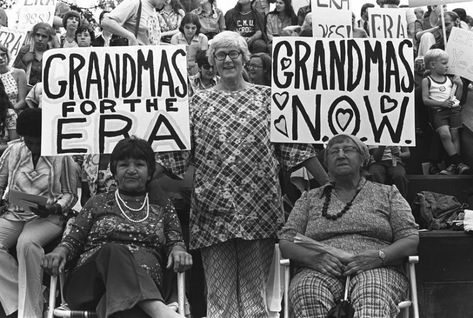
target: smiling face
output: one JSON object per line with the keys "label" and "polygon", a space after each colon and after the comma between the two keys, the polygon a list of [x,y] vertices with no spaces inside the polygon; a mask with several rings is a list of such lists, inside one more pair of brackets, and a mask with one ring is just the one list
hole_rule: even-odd
{"label": "smiling face", "polygon": [[239,48],[233,46],[223,48],[216,48],[214,55],[215,61],[215,65],[217,72],[221,77],[222,81],[233,79],[240,77],[241,78],[243,70],[243,57]]}
{"label": "smiling face", "polygon": [[362,164],[362,157],[360,153],[356,144],[349,138],[345,138],[331,145],[330,148],[326,149],[327,153],[327,167],[329,173],[336,181],[337,177],[342,177],[346,176],[351,175],[355,176],[359,174]]}
{"label": "smiling face", "polygon": [[283,12],[285,9],[285,4],[283,0],[277,0],[276,3],[276,11],[281,12]]}
{"label": "smiling face", "polygon": [[252,57],[248,63],[247,62],[247,66],[248,74],[252,83],[257,84],[264,85],[264,75],[263,62],[261,58],[259,57]]}
{"label": "smiling face", "polygon": [[115,178],[117,182],[119,189],[124,191],[135,192],[145,191],[147,183],[151,178],[149,174],[147,162],[143,159],[126,158],[128,159],[119,160],[117,163],[116,168]]}

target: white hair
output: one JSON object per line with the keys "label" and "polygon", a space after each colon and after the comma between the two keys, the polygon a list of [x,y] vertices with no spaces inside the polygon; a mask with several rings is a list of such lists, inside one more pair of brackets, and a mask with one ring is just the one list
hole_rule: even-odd
{"label": "white hair", "polygon": [[214,54],[218,48],[228,48],[232,47],[236,48],[240,51],[243,58],[243,65],[250,60],[250,54],[246,40],[242,36],[236,32],[230,31],[224,31],[217,34],[210,42],[209,48],[207,53],[209,60],[210,65],[215,65],[215,59]]}

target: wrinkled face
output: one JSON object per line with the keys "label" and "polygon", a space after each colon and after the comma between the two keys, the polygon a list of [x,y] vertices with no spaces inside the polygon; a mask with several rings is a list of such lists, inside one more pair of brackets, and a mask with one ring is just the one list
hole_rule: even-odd
{"label": "wrinkled face", "polygon": [[215,65],[217,72],[220,76],[222,81],[229,79],[237,78],[242,76],[243,68],[243,57],[239,48],[232,46],[234,47],[217,48],[214,54]]}
{"label": "wrinkled face", "polygon": [[68,18],[66,22],[66,29],[75,30],[76,30],[79,25],[79,18],[75,16],[72,16]]}
{"label": "wrinkled face", "polygon": [[263,62],[261,58],[259,57],[252,57],[246,66],[248,73],[252,83],[259,84],[264,84],[264,75]]}
{"label": "wrinkled face", "polygon": [[40,155],[41,151],[41,137],[36,137],[24,136],[23,139],[25,144],[30,151],[33,155]]}
{"label": "wrinkled face", "polygon": [[187,39],[192,39],[195,35],[197,30],[197,26],[196,25],[192,23],[187,23],[189,24],[185,24],[183,30],[184,28],[184,35],[186,38]]}
{"label": "wrinkled face", "polygon": [[91,46],[91,42],[92,40],[89,32],[87,31],[85,31],[78,34],[77,35],[77,42],[79,47],[89,47]]}
{"label": "wrinkled face", "polygon": [[360,172],[362,164],[362,157],[358,150],[357,146],[351,139],[347,138],[347,139],[342,140],[338,143],[333,144],[330,148],[327,149],[327,167],[330,175],[336,179],[339,176],[352,175]]}
{"label": "wrinkled face", "polygon": [[48,48],[49,36],[46,31],[46,30],[43,29],[39,29],[34,35],[35,50],[36,49],[40,51],[44,51]]}
{"label": "wrinkled face", "polygon": [[285,4],[283,0],[277,0],[276,3],[276,10],[279,12],[283,12],[285,9]]}
{"label": "wrinkled face", "polygon": [[127,158],[129,159],[119,160],[117,163],[115,177],[119,189],[121,190],[133,192],[142,191],[146,190],[146,184],[152,178],[149,174],[147,162],[143,159]]}

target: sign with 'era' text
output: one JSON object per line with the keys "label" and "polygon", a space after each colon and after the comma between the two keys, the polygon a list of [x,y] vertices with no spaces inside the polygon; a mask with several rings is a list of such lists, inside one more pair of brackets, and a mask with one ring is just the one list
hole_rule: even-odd
{"label": "sign with 'era' text", "polygon": [[313,0],[311,3],[312,25],[313,33],[313,37],[334,38],[347,38],[351,36],[352,32],[352,16],[350,4],[351,0]]}
{"label": "sign with 'era' text", "polygon": [[406,9],[400,8],[368,8],[368,19],[370,27],[370,36],[374,38],[408,38],[408,33],[406,15]]}
{"label": "sign with 'era' text", "polygon": [[32,27],[36,24],[42,22],[47,23],[53,25],[54,16],[57,0],[22,0],[18,2],[19,7],[18,10],[18,24],[17,28],[26,31],[31,31]]}
{"label": "sign with 'era' text", "polygon": [[187,94],[186,51],[184,45],[175,46],[144,46],[58,49],[45,51],[43,58],[43,96],[42,155],[64,155],[90,153],[95,154],[110,153],[119,140],[133,135],[147,140],[155,151],[190,150],[189,110]]}
{"label": "sign with 'era' text", "polygon": [[273,45],[273,68],[271,122],[271,138],[272,142],[291,143],[326,143],[331,136],[343,133],[357,136],[370,145],[392,145],[415,146],[413,50],[412,40],[404,39],[333,39],[295,38],[275,38]]}
{"label": "sign with 'era' text", "polygon": [[0,27],[0,43],[8,49],[10,53],[10,65],[12,65],[16,58],[18,54],[20,49],[23,45],[25,41],[26,37],[26,32],[20,31],[15,30],[4,27]]}

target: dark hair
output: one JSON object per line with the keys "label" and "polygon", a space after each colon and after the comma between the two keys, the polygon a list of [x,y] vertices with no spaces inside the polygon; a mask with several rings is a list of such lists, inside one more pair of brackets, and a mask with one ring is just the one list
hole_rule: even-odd
{"label": "dark hair", "polygon": [[53,40],[52,39],[55,34],[55,32],[50,24],[42,22],[39,22],[33,26],[31,33],[31,37],[34,38],[34,37],[39,30],[42,29],[46,32],[49,37],[49,40]]}
{"label": "dark hair", "polygon": [[5,119],[6,121],[7,113],[9,108],[13,109],[13,106],[9,99],[8,95],[6,94],[4,85],[2,81],[0,79],[0,135],[4,136]]}
{"label": "dark hair", "polygon": [[183,35],[184,33],[184,26],[187,24],[192,24],[196,25],[196,35],[200,33],[201,25],[199,18],[196,14],[190,13],[186,13],[182,20],[180,25],[179,30]]}
{"label": "dark hair", "polygon": [[[296,15],[292,5],[292,1],[290,0],[281,0],[283,1],[285,6],[284,13],[287,16],[291,18],[291,21],[293,25],[297,25],[297,15]],[[278,14],[278,12],[275,7],[275,9],[268,14]]]}
{"label": "dark hair", "polygon": [[271,86],[271,82],[272,80],[271,76],[272,64],[272,60],[270,55],[266,53],[255,53],[250,56],[250,61],[252,57],[253,58],[259,58],[261,59],[263,68],[265,85]]}
{"label": "dark hair", "polygon": [[111,173],[115,176],[118,161],[128,159],[134,159],[143,160],[147,162],[149,176],[153,176],[156,168],[155,155],[151,147],[147,141],[134,137],[126,138],[118,142],[114,148],[111,154],[110,161],[110,167]]}
{"label": "dark hair", "polygon": [[451,21],[454,22],[458,19],[459,19],[459,17],[457,13],[452,11],[448,11],[444,13],[444,16],[448,16],[446,15],[451,16],[449,17],[453,20]]}
{"label": "dark hair", "polygon": [[465,20],[468,25],[472,26],[473,24],[473,17],[469,15],[467,15]]}
{"label": "dark hair", "polygon": [[466,21],[467,14],[466,13],[465,9],[461,8],[456,8],[452,10],[454,12],[459,16],[460,20],[465,21]]}
{"label": "dark hair", "polygon": [[183,6],[180,1],[181,0],[171,0],[170,2],[173,12],[179,14],[179,10],[181,10],[185,11]]}
{"label": "dark hair", "polygon": [[196,54],[195,61],[200,69],[201,66],[209,64],[210,66],[209,60],[207,54],[207,50],[198,50]]}
{"label": "dark hair", "polygon": [[16,128],[18,135],[22,136],[33,137],[41,137],[42,112],[40,108],[27,108],[20,113],[17,120],[17,128]]}
{"label": "dark hair", "polygon": [[62,23],[64,28],[66,28],[67,22],[68,19],[72,17],[77,17],[78,19],[78,24],[80,27],[81,23],[81,18],[79,12],[71,10],[67,12],[66,12],[64,16],[63,15]]}
{"label": "dark hair", "polygon": [[78,27],[75,33],[75,40],[77,43],[77,39],[78,35],[84,32],[88,32],[90,36],[91,40],[91,44],[95,38],[95,34],[93,30],[93,29],[88,26],[84,25],[82,25]]}
{"label": "dark hair", "polygon": [[362,15],[369,9],[367,8],[371,8],[375,7],[375,5],[371,3],[366,3],[364,4],[363,4],[361,8],[360,15]]}

